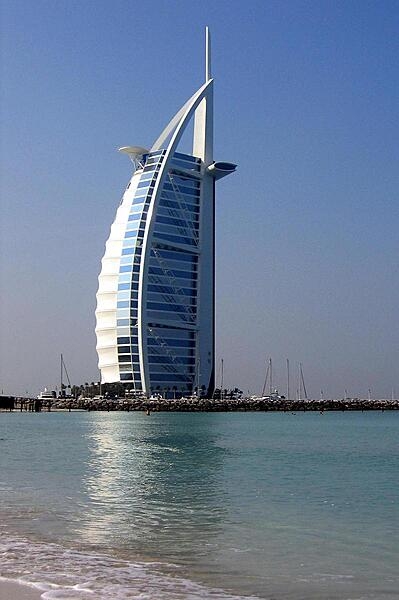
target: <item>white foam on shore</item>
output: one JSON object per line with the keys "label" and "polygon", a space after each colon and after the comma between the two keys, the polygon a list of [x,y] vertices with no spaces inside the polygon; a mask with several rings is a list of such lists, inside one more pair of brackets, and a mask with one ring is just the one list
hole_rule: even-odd
{"label": "white foam on shore", "polygon": [[0,542],[0,579],[27,585],[40,591],[43,600],[128,600],[243,600],[257,600],[254,596],[237,596],[220,589],[210,588],[183,577],[163,573],[161,569],[178,570],[177,566],[160,563],[132,562],[115,558],[102,554],[70,549],[51,543],[32,542],[18,537],[7,539],[3,538]]}

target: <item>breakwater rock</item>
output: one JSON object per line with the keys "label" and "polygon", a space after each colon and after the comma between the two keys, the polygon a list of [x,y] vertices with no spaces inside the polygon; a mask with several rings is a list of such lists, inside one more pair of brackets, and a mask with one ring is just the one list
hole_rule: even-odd
{"label": "breakwater rock", "polygon": [[91,411],[144,411],[157,412],[161,411],[180,412],[223,412],[246,411],[282,411],[286,412],[309,411],[349,411],[382,410],[399,410],[399,400],[340,399],[332,400],[297,400],[258,398],[224,399],[189,398],[171,399],[158,398],[154,399],[133,399],[81,398],[79,399],[59,399],[53,401],[51,407],[43,405],[43,410],[54,409],[72,410],[77,409]]}

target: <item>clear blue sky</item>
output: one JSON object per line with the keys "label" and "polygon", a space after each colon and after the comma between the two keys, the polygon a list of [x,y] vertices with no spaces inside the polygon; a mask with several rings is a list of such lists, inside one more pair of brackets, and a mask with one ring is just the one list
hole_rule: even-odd
{"label": "clear blue sky", "polygon": [[301,360],[310,395],[342,396],[345,388],[352,395],[390,396],[392,386],[399,397],[399,97],[399,5],[397,1],[297,1],[177,0],[142,2],[119,0],[2,1],[2,25],[1,320],[1,357],[0,390],[11,393],[37,392],[46,385],[53,388],[59,380],[59,355],[62,351],[73,383],[98,380],[94,327],[95,298],[100,262],[118,203],[131,173],[128,160],[114,151],[121,145],[150,145],[177,109],[199,87],[204,77],[204,26],[211,26],[215,89],[215,158],[239,163],[237,174],[219,183],[217,203],[217,355],[225,360],[225,383],[260,392],[267,356],[273,356],[277,384],[285,388],[285,358],[290,357],[292,368]]}

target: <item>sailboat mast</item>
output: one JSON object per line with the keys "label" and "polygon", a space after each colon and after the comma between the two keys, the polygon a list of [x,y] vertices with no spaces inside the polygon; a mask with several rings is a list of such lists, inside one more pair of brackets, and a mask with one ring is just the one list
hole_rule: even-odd
{"label": "sailboat mast", "polygon": [[62,398],[63,388],[63,356],[61,352],[60,359],[60,395]]}
{"label": "sailboat mast", "polygon": [[64,371],[67,379],[69,389],[70,388],[71,388],[70,378],[69,377],[65,362],[66,361],[62,360],[63,366]]}
{"label": "sailboat mast", "polygon": [[264,397],[265,395],[267,385],[269,374],[270,367],[270,363],[268,360],[267,365],[268,365],[267,368],[264,383],[262,390],[261,396]]}
{"label": "sailboat mast", "polygon": [[291,399],[290,398],[290,375],[289,364],[289,360],[288,358],[286,359],[287,365],[287,400]]}
{"label": "sailboat mast", "polygon": [[306,400],[307,398],[307,393],[304,378],[303,374],[302,363],[300,363],[300,373],[301,381],[303,386],[304,396]]}
{"label": "sailboat mast", "polygon": [[223,400],[224,394],[223,388],[224,382],[224,362],[222,358],[221,360],[221,397]]}
{"label": "sailboat mast", "polygon": [[301,379],[301,363],[299,363],[298,374],[298,399],[300,402],[301,398],[301,384],[302,386]]}
{"label": "sailboat mast", "polygon": [[272,358],[269,359],[270,373],[270,388],[269,386],[270,392],[270,396],[271,396],[273,391],[272,382]]}

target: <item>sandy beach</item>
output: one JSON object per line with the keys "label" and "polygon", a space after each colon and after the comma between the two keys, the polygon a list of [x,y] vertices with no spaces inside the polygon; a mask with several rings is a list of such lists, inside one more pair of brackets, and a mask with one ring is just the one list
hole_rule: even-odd
{"label": "sandy beach", "polygon": [[0,581],[0,600],[38,600],[42,597],[40,591],[34,589],[28,586],[22,585],[16,583],[5,581]]}

